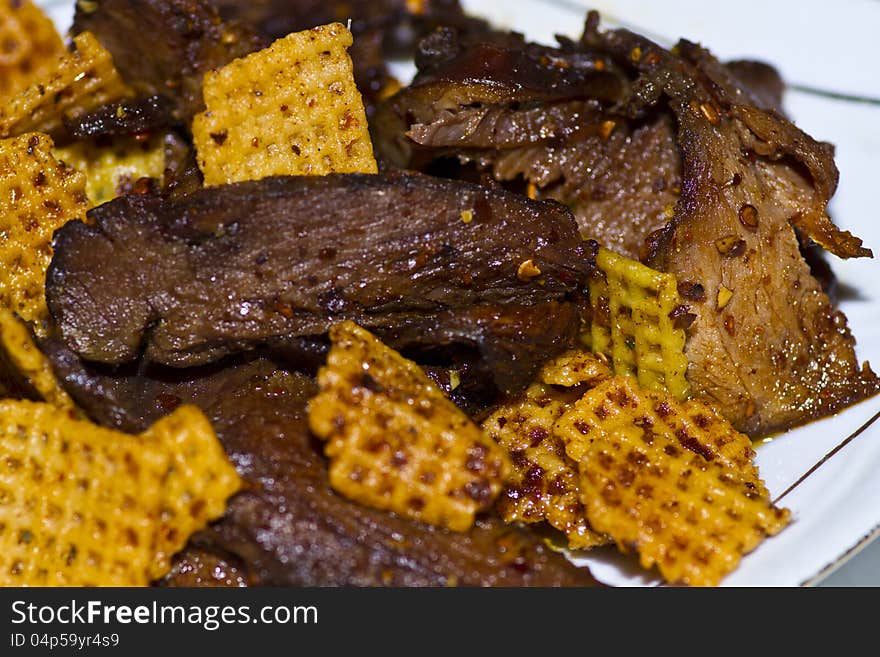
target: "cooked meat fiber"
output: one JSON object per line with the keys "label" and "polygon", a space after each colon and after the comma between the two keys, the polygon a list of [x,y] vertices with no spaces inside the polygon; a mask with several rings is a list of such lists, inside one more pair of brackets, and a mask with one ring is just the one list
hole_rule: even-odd
{"label": "cooked meat fiber", "polygon": [[139,432],[183,403],[194,403],[205,411],[247,488],[231,500],[226,516],[194,538],[193,542],[178,558],[173,571],[162,583],[166,585],[389,585],[480,585],[547,586],[596,584],[586,569],[578,568],[545,547],[537,535],[487,518],[468,533],[448,532],[361,506],[336,494],[330,487],[323,449],[308,432],[306,403],[318,390],[311,377],[281,370],[268,358],[229,361],[208,367],[179,370],[138,365],[120,371],[82,363],[58,341],[42,343],[66,389],[94,421],[131,432]]}
{"label": "cooked meat fiber", "polygon": [[630,82],[624,71],[605,54],[565,41],[557,48],[528,44],[517,35],[488,42],[461,39],[453,31],[439,31],[421,43],[417,61],[421,69],[414,82],[379,108],[374,126],[378,156],[400,167],[426,168],[432,160],[451,156],[489,172],[495,180],[505,182],[526,181],[537,197],[557,199],[572,208],[582,235],[632,257],[638,256],[647,234],[668,222],[679,194],[680,164],[671,117],[660,113],[634,121],[613,111],[613,107],[627,96]]}
{"label": "cooked meat fiber", "polygon": [[109,51],[122,77],[142,97],[163,96],[173,101],[173,118],[188,126],[193,116],[204,108],[201,89],[202,77],[207,72],[221,67],[233,60],[268,45],[265,40],[237,23],[222,21],[216,9],[206,0],[94,0],[90,2],[77,2],[72,34],[90,30]]}
{"label": "cooked meat fiber", "polygon": [[415,334],[422,345],[465,343],[479,348],[502,391],[522,388],[543,360],[567,347],[581,322],[582,290],[593,268],[591,246],[580,241],[572,215],[561,205],[463,183],[413,175],[374,176],[353,174],[321,177],[283,177],[201,190],[176,201],[150,196],[126,196],[91,211],[89,224],[72,222],[56,233],[54,256],[47,275],[47,298],[51,313],[69,347],[87,360],[116,365],[135,360],[143,349],[146,361],[179,367],[199,365],[267,343],[276,347],[310,336],[322,336],[335,321],[352,320],[394,342],[395,334],[410,347]]}
{"label": "cooked meat fiber", "polygon": [[738,428],[756,436],[780,430],[835,411],[878,391],[878,379],[866,365],[860,368],[845,317],[834,308],[802,257],[795,229],[841,258],[871,255],[858,238],[836,228],[826,213],[826,204],[836,188],[837,176],[832,146],[815,141],[775,112],[758,109],[748,92],[709,52],[684,40],[678,44],[675,55],[627,31],[598,32],[594,29],[585,34],[585,45],[608,53],[618,61],[629,61],[638,75],[625,110],[634,116],[666,105],[675,117],[682,162],[682,195],[670,224],[653,238],[648,260],[653,267],[675,273],[698,319],[689,328],[686,352],[690,363],[687,376],[695,392],[711,395]]}

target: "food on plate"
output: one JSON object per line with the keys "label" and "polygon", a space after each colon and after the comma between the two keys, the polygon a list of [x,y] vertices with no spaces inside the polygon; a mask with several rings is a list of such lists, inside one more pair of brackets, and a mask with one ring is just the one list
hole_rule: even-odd
{"label": "food on plate", "polygon": [[202,84],[206,110],[193,118],[193,137],[206,186],[258,179],[274,175],[324,175],[330,173],[377,173],[377,167],[372,150],[363,103],[354,82],[351,61],[346,49],[352,44],[352,35],[342,24],[335,23],[288,35],[274,42],[270,47],[233,61],[218,71],[206,73]]}
{"label": "food on plate", "polygon": [[239,478],[223,451],[208,420],[194,407],[184,405],[139,435],[128,435],[71,417],[71,411],[39,402],[5,400],[0,403],[0,447],[4,456],[4,468],[0,477],[0,585],[44,585],[59,586],[108,585],[126,586],[145,585],[168,572],[172,555],[180,550],[192,533],[223,513],[227,498],[240,488]]}
{"label": "food on plate", "polygon": [[457,531],[464,531],[473,526],[476,514],[489,510],[500,491],[510,468],[507,454],[443,394],[414,361],[408,361],[351,321],[334,325],[329,332],[332,347],[317,377],[320,393],[309,402],[309,427],[317,437],[327,442],[324,452],[329,459],[330,485],[343,496],[374,508],[389,510],[399,515]]}
{"label": "food on plate", "polygon": [[597,273],[589,283],[591,310],[589,333],[589,343],[592,350],[608,357],[616,373],[634,375],[641,385],[649,389],[669,391],[675,398],[683,399],[688,396],[689,388],[686,373],[688,362],[684,352],[686,341],[685,330],[695,318],[688,305],[682,302],[674,275],[657,271],[638,262],[601,247],[596,256]]}
{"label": "food on plate", "polygon": [[0,304],[40,330],[43,322],[48,316],[45,301],[45,276],[52,254],[52,232],[74,218],[84,218],[88,206],[83,175],[52,156],[53,140],[43,133],[27,133],[17,137],[0,140],[0,230],[3,238],[0,242],[0,261],[2,265],[0,276]]}
{"label": "food on plate", "polygon": [[[856,359],[853,338],[833,300],[833,277],[818,250],[846,258],[871,255],[858,238],[836,228],[825,211],[838,179],[831,148],[797,129],[783,114],[781,79],[770,66],[747,61],[722,63],[687,40],[668,50],[626,30],[600,30],[592,12],[581,37],[541,46],[468,15],[455,0],[352,2],[198,0],[101,0],[78,3],[67,52],[13,82],[21,88],[0,104],[0,124],[13,138],[0,141],[7,220],[0,251],[7,265],[0,292],[0,472],[5,576],[17,583],[204,585],[586,586],[599,584],[571,555],[617,548],[674,585],[717,585],[792,516],[773,503],[756,465],[752,440],[826,415],[879,391],[878,378]],[[411,84],[391,78],[389,57],[412,54],[418,71]],[[26,481],[58,471],[68,476],[46,494]],[[87,523],[102,527],[106,537],[82,536]]]}
{"label": "food on plate", "polygon": [[752,460],[754,454],[749,439],[735,430],[708,405],[696,400],[680,403],[668,395],[638,388],[629,377],[614,377],[587,392],[557,422],[553,433],[564,441],[566,454],[578,464],[580,497],[592,527],[611,536],[622,551],[636,552],[644,568],[656,565],[668,582],[692,585],[717,585],[722,577],[734,569],[742,556],[755,548],[764,538],[779,533],[790,520],[790,511],[774,506]]}
{"label": "food on plate", "polygon": [[48,69],[53,67],[64,51],[64,44],[53,23],[31,0],[6,0],[0,4],[0,40],[3,44],[3,52],[0,56],[0,99],[4,102],[27,86],[34,78],[39,77]]}
{"label": "food on plate", "polygon": [[527,45],[521,37],[482,36],[462,38],[450,30],[436,32],[420,44],[419,70],[412,84],[388,100],[377,113],[374,130],[376,155],[399,166],[428,170],[443,165],[447,176],[472,177],[474,168],[501,184],[524,187],[533,197],[558,199],[573,208],[582,236],[675,277],[694,318],[686,333],[687,381],[693,393],[710,397],[737,428],[758,437],[826,415],[878,391],[878,377],[858,362],[844,316],[835,309],[802,256],[798,235],[810,239],[841,258],[871,255],[858,238],[835,227],[825,211],[838,179],[831,146],[814,140],[766,104],[766,79],[746,73],[752,86],[735,77],[744,67],[727,68],[707,51],[684,39],[670,51],[626,30],[598,30],[598,15],[591,13],[580,40],[561,39],[558,47]]}

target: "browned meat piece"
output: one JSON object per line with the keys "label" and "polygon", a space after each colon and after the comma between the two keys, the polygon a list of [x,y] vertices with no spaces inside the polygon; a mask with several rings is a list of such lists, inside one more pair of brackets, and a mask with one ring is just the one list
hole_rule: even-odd
{"label": "browned meat piece", "polygon": [[110,52],[124,80],[141,96],[164,96],[174,101],[174,118],[187,126],[193,116],[204,108],[201,89],[202,76],[208,71],[222,67],[232,60],[261,48],[266,42],[238,24],[223,22],[216,10],[207,0],[97,0],[77,3],[72,32],[91,31]]}
{"label": "browned meat piece", "polygon": [[421,43],[417,61],[421,69],[413,84],[389,100],[377,113],[374,130],[378,156],[400,167],[423,168],[434,159],[453,156],[463,163],[472,162],[501,182],[523,180],[533,185],[537,197],[557,199],[573,209],[582,235],[632,257],[639,256],[646,235],[668,222],[679,194],[680,164],[671,117],[660,113],[636,121],[614,112],[612,106],[626,97],[630,82],[618,65],[604,54],[563,41],[558,49],[526,43],[517,35],[486,41],[459,38],[452,30],[440,30]]}
{"label": "browned meat piece", "polygon": [[507,585],[522,586],[595,585],[587,569],[577,568],[545,547],[538,535],[486,518],[468,533],[448,532],[355,504],[337,495],[330,486],[322,447],[308,433],[306,403],[317,391],[317,385],[306,375],[287,373],[265,358],[213,367],[173,371],[152,367],[139,374],[136,367],[121,372],[84,365],[59,343],[43,344],[66,388],[90,416],[101,423],[137,432],[182,403],[195,403],[205,411],[240,475],[247,481],[247,490],[233,498],[226,516],[196,537],[162,585],[224,584],[279,585]]}
{"label": "browned meat piece", "polygon": [[678,122],[677,138],[682,158],[682,197],[668,226],[654,237],[648,260],[653,267],[674,273],[684,283],[696,320],[689,329],[686,351],[690,364],[687,376],[695,392],[710,395],[736,427],[756,437],[825,415],[878,391],[878,379],[867,366],[859,367],[844,316],[834,309],[801,254],[795,229],[842,258],[871,255],[858,238],[836,228],[826,213],[826,204],[836,188],[837,174],[831,145],[818,143],[775,112],[758,109],[734,77],[706,51],[684,40],[677,45],[677,56],[627,31],[598,32],[594,29],[586,32],[585,45],[605,51],[621,62],[629,61],[639,74],[628,109],[633,115],[666,103]]}
{"label": "browned meat piece", "polygon": [[[633,119],[617,110],[631,83],[619,64],[602,51],[563,39],[557,49],[526,43],[519,35],[461,38],[453,30],[440,30],[419,45],[419,72],[414,82],[382,106],[376,117],[374,130],[378,156],[399,167],[425,169],[436,159],[453,157],[463,163],[475,163],[479,170],[490,172],[494,180],[510,184],[521,180],[531,184],[535,196],[560,200],[573,210],[583,237],[598,239],[603,245],[636,259],[643,253],[646,236],[667,223],[679,198],[681,163],[672,115],[662,110]],[[758,62],[740,61],[728,64],[760,106],[780,107],[783,83],[774,69]]]}
{"label": "browned meat piece", "polygon": [[74,221],[56,233],[53,260],[46,278],[49,309],[68,345],[84,359],[116,365],[134,360],[144,347],[146,360],[177,367],[199,365],[267,343],[278,347],[307,336],[322,336],[334,322],[349,319],[395,342],[394,335],[417,335],[421,345],[462,342],[479,348],[502,391],[524,387],[543,360],[566,348],[580,321],[584,285],[593,269],[593,246],[580,242],[572,216],[564,207],[474,185],[414,175],[375,176],[354,174],[319,177],[283,177],[201,190],[176,201],[150,196],[125,196],[93,210],[90,225]]}
{"label": "browned meat piece", "polygon": [[172,122],[172,102],[166,98],[161,96],[152,96],[131,101],[126,100],[103,107],[93,112],[65,119],[65,130],[72,139],[85,139],[106,136],[133,135],[168,127]]}
{"label": "browned meat piece", "polygon": [[189,546],[176,556],[172,564],[172,571],[159,581],[158,585],[166,587],[240,587],[249,586],[246,570],[243,565],[239,564],[236,558],[218,555],[209,551]]}

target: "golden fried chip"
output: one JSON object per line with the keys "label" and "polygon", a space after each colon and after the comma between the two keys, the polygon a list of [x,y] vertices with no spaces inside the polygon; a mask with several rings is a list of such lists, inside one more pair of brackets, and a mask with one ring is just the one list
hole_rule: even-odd
{"label": "golden fried chip", "polygon": [[499,493],[510,467],[506,454],[442,393],[415,363],[407,360],[352,322],[344,322],[331,328],[332,347],[326,365],[317,376],[321,391],[309,404],[309,421],[312,431],[327,442],[325,452],[330,459],[330,483],[340,494],[368,506],[391,511],[427,523],[463,532],[473,525],[475,514],[489,508]]}
{"label": "golden fried chip", "polygon": [[162,182],[165,168],[165,148],[162,135],[155,135],[145,140],[132,137],[117,137],[107,144],[103,143],[99,144],[90,140],[76,142],[55,149],[55,157],[84,173],[86,177],[86,190],[91,206],[97,206],[131,190],[140,178],[152,178]]}
{"label": "golden fried chip", "polygon": [[0,245],[0,307],[11,309],[27,322],[34,324],[37,331],[47,315],[45,299],[45,274],[52,255],[51,241],[54,231],[73,219],[85,217],[87,206],[84,176],[73,169],[55,160],[51,155],[52,139],[45,135],[34,133],[0,141]]}
{"label": "golden fried chip", "polygon": [[334,172],[377,173],[362,99],[354,83],[351,60],[346,50],[352,43],[351,33],[338,22],[287,35],[265,49],[234,61],[218,71],[206,74],[202,89],[207,110],[193,119],[193,134],[199,162],[207,186],[279,175],[323,175]]}
{"label": "golden fried chip", "polygon": [[52,21],[30,0],[1,0],[0,5],[0,105],[5,102],[55,66],[58,59],[64,52],[64,45]]}
{"label": "golden fried chip", "polygon": [[122,80],[114,65],[110,54],[90,32],[82,32],[73,39],[73,51],[62,56],[51,70],[34,80],[32,84],[11,99],[0,110],[0,137],[6,138],[29,132],[57,133],[63,126],[64,119],[87,113],[116,100],[129,97],[133,94]]}
{"label": "golden fried chip", "polygon": [[171,557],[183,547],[190,535],[206,526],[208,522],[223,515],[227,498],[240,488],[241,482],[236,472],[227,459],[208,419],[197,407],[184,405],[179,407],[171,414],[159,420],[141,436],[147,442],[155,442],[155,446],[171,456],[171,463],[162,482],[160,514],[153,550],[154,559],[150,573],[151,580],[164,575],[170,568]]}
{"label": "golden fried chip", "polygon": [[576,463],[566,455],[563,441],[552,432],[555,422],[583,392],[583,388],[563,389],[537,383],[530,386],[521,398],[499,407],[482,424],[483,431],[510,453],[513,468],[496,506],[505,522],[534,523],[544,521],[565,534],[570,548],[585,549],[610,543],[609,538],[594,531],[587,520],[586,511],[580,500],[578,467]]}
{"label": "golden fried chip", "polygon": [[63,408],[74,408],[74,403],[55,377],[48,359],[38,348],[26,325],[7,309],[0,307],[0,380],[12,380],[12,386],[6,386],[17,389],[24,388],[52,405]]}
{"label": "golden fried chip", "polygon": [[789,510],[774,507],[753,463],[749,439],[735,430],[704,403],[678,403],[672,396],[639,388],[629,377],[620,375],[588,391],[557,423],[554,431],[566,442],[566,453],[579,464],[581,499],[594,529],[611,535],[622,552],[636,551],[643,567],[656,566],[667,581],[698,586],[715,585],[737,566],[742,556],[755,548],[766,537],[778,533],[789,522]]}
{"label": "golden fried chip", "polygon": [[687,361],[684,351],[686,336],[681,323],[687,316],[687,306],[681,303],[674,275],[660,272],[601,247],[596,258],[597,267],[602,275],[592,279],[589,286],[592,311],[592,318],[589,338],[592,350],[610,358],[615,373],[635,375],[642,386],[652,390],[666,390],[679,399],[685,399],[690,392],[686,377]]}
{"label": "golden fried chip", "polygon": [[572,387],[585,384],[591,387],[611,376],[610,370],[607,360],[603,355],[579,349],[575,349],[566,352],[544,364],[539,374],[538,379],[545,384]]}
{"label": "golden fried chip", "polygon": [[[208,448],[207,443],[216,441],[205,420],[194,417],[198,411],[184,406],[140,437],[129,435],[72,418],[69,412],[41,402],[0,401],[0,546],[0,585],[40,585],[51,586],[104,585],[128,586],[145,585],[170,568],[170,550],[182,547],[190,533],[221,513],[227,498],[241,485],[231,466],[217,445]],[[172,496],[190,492],[194,497],[176,501]],[[174,535],[167,523],[175,521],[178,532]]]}

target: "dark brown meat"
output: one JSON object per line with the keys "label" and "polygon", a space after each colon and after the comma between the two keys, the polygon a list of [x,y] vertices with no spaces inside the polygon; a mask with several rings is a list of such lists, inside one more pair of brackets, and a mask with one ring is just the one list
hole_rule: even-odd
{"label": "dark brown meat", "polygon": [[226,555],[222,556],[203,549],[188,546],[185,550],[174,557],[171,571],[156,584],[165,587],[245,587],[253,584],[248,580],[246,569],[236,558]]}
{"label": "dark brown meat", "polygon": [[305,404],[318,390],[311,377],[282,370],[265,358],[227,363],[222,366],[174,371],[153,367],[117,372],[82,363],[59,343],[51,340],[43,345],[66,389],[96,422],[137,433],[181,403],[194,403],[205,411],[248,489],[231,500],[227,515],[198,536],[178,558],[164,585],[406,585],[594,585],[588,570],[577,568],[544,546],[539,536],[488,518],[470,532],[462,534],[436,529],[364,507],[337,496],[331,489],[321,446],[308,434]]}
{"label": "dark brown meat", "polygon": [[756,437],[833,412],[878,390],[878,380],[866,365],[860,368],[854,352],[854,342],[843,315],[835,310],[801,255],[795,228],[841,258],[870,255],[857,238],[836,228],[826,213],[826,205],[837,184],[832,147],[815,141],[775,112],[758,109],[743,86],[708,52],[686,41],[679,42],[675,55],[628,31],[592,32],[585,34],[587,46],[608,52],[619,61],[630,61],[639,75],[627,109],[634,116],[666,104],[675,117],[682,162],[682,195],[669,226],[655,236],[648,262],[656,268],[674,273],[680,282],[697,283],[705,294],[692,300],[691,311],[698,316],[689,329],[686,351],[690,363],[687,376],[695,392],[712,396],[738,428]]}
{"label": "dark brown meat", "polygon": [[266,41],[238,24],[223,22],[216,10],[207,0],[96,0],[77,3],[72,32],[91,31],[110,52],[123,78],[140,95],[146,97],[158,95],[174,100],[173,117],[188,126],[192,117],[204,108],[201,87],[203,74],[266,45]]}
{"label": "dark brown meat", "polygon": [[[563,349],[580,321],[581,293],[593,267],[591,246],[580,242],[572,216],[564,207],[474,185],[416,175],[371,176],[354,174],[309,178],[283,177],[202,190],[176,201],[146,196],[126,196],[93,210],[90,225],[74,221],[56,233],[53,259],[46,278],[49,309],[68,345],[84,359],[116,365],[132,361],[144,350],[147,361],[178,367],[202,364],[267,343],[277,346],[306,336],[322,336],[334,322],[350,319],[383,336],[415,333],[423,344],[449,343],[454,329],[462,340],[479,347],[502,390],[521,389],[543,360]],[[537,328],[553,322],[558,336],[526,326],[529,321]],[[555,314],[550,318],[520,309],[534,306]],[[484,321],[489,308],[501,321]],[[505,332],[504,348],[492,344]],[[515,352],[521,361],[502,355]]]}
{"label": "dark brown meat", "polygon": [[454,157],[464,164],[472,162],[500,182],[526,181],[537,197],[558,199],[573,210],[583,237],[594,238],[624,254],[638,258],[646,236],[666,223],[678,198],[680,165],[671,118],[661,113],[635,121],[614,112],[611,107],[626,97],[630,82],[617,64],[601,52],[563,41],[557,49],[526,43],[518,34],[489,42],[461,39],[453,31],[439,31],[420,43],[419,72],[413,84],[389,100],[377,113],[374,128],[378,156],[400,167],[423,168],[437,158]]}
{"label": "dark brown meat", "polygon": [[86,139],[105,136],[134,135],[165,128],[171,124],[173,107],[171,101],[162,96],[151,96],[130,101],[126,100],[108,105],[88,114],[80,115],[65,120],[65,128],[69,136],[74,139]]}
{"label": "dark brown meat", "polygon": [[349,19],[354,42],[349,51],[353,62],[355,80],[364,100],[368,116],[372,115],[373,108],[395,83],[386,64],[388,57],[407,57],[412,55],[416,42],[439,25],[453,26],[456,30],[468,33],[489,31],[487,24],[482,20],[466,15],[456,0],[424,0],[416,6],[405,0],[211,0],[223,18],[243,24],[270,41],[293,32],[336,21],[346,23]]}

